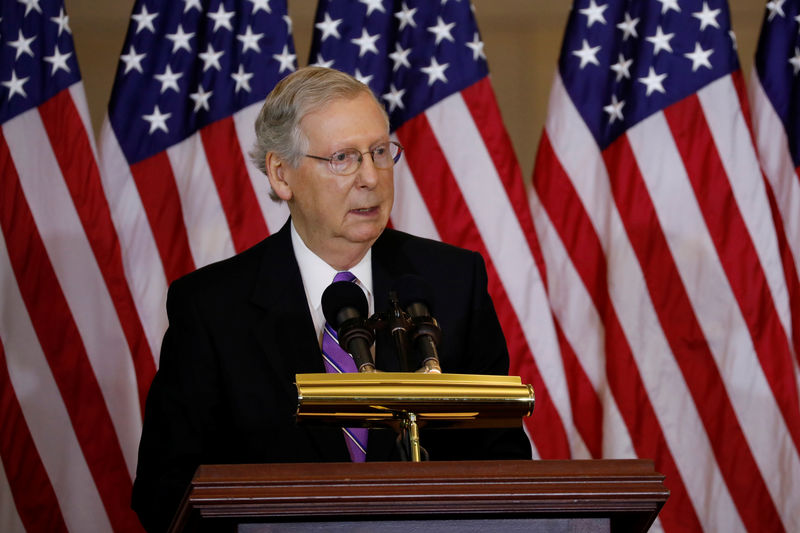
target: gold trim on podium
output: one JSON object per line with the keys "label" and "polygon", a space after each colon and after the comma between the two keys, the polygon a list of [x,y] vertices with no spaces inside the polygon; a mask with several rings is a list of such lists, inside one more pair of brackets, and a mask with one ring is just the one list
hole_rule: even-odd
{"label": "gold trim on podium", "polygon": [[532,414],[535,398],[532,386],[523,384],[518,376],[446,374],[429,374],[400,372],[328,374],[320,373],[295,375],[298,397],[297,421],[330,423],[347,427],[357,426],[368,427],[383,425],[402,427],[409,423],[409,414],[421,426],[450,427],[500,427],[519,426],[522,417]]}

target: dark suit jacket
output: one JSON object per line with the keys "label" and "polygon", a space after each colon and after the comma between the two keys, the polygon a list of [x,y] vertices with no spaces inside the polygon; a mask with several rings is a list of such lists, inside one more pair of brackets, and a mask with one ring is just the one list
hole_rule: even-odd
{"label": "dark suit jacket", "polygon": [[[279,232],[233,258],[200,269],[172,283],[167,298],[169,325],[163,342],[160,365],[148,395],[132,504],[149,531],[166,529],[198,465],[206,464],[336,461],[350,461],[340,428],[311,428],[294,425],[297,397],[294,374],[325,371],[292,245],[288,222]],[[388,293],[397,277],[411,273],[429,280],[434,292],[434,313],[444,333],[439,347],[441,366],[446,373],[507,374],[509,361],[505,341],[488,293],[485,266],[479,254],[387,229],[372,247],[373,290],[376,311],[388,310]],[[507,458],[531,458],[531,447],[521,428],[512,430],[423,430],[420,437],[432,460]],[[396,460],[395,434],[389,430],[370,430],[367,460]],[[396,357],[386,347],[392,343],[376,340],[377,368],[390,371],[401,370]]]}

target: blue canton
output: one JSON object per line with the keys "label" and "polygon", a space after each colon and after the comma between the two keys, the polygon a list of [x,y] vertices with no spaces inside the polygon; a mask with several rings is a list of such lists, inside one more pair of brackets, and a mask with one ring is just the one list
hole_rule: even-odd
{"label": "blue canton", "polygon": [[81,79],[75,54],[69,19],[64,10],[64,0],[0,0],[0,124],[40,104]]}
{"label": "blue canton", "polygon": [[137,0],[120,60],[109,108],[110,121],[129,164],[143,160],[187,138],[205,126],[263,99],[279,80],[296,69],[296,58],[285,0],[177,0],[171,1]]}
{"label": "blue canton", "polygon": [[755,67],[764,90],[784,125],[788,135],[789,147],[795,167],[800,166],[800,88],[798,82],[800,71],[800,0],[774,0],[767,3],[767,8],[761,32],[755,59]]}
{"label": "blue canton", "polygon": [[407,0],[403,1],[379,0],[321,0],[318,6],[315,28],[309,63],[348,72],[367,84],[386,106],[394,131],[403,123],[445,98],[477,82],[489,73],[476,22],[468,0]]}
{"label": "blue canton", "polygon": [[559,61],[559,70],[566,89],[601,149],[605,148],[628,129],[649,116],[685,98],[712,82],[740,68],[726,0],[576,0],[570,14]]}

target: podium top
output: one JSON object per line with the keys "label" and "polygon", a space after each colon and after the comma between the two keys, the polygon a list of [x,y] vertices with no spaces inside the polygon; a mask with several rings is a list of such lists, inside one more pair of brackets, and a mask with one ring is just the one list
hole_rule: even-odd
{"label": "podium top", "polygon": [[521,379],[515,376],[449,374],[426,374],[402,372],[330,374],[319,373],[297,375],[298,402],[297,421],[310,421],[352,426],[393,425],[400,422],[409,413],[414,413],[420,425],[442,427],[511,427],[520,425],[522,417],[531,415],[534,405],[534,393],[532,387],[521,383]]}

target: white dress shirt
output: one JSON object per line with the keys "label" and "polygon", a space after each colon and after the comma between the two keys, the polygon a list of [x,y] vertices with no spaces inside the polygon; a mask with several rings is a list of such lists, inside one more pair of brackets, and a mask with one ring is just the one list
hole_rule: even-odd
{"label": "white dress shirt", "polygon": [[[291,238],[294,251],[301,275],[308,305],[315,327],[318,341],[321,348],[325,319],[321,303],[322,293],[332,282],[338,271],[329,265],[306,246],[292,222],[291,227]],[[371,262],[371,248],[358,264],[349,270],[356,278],[356,283],[364,292],[367,298],[370,317],[374,312],[374,305]]]}

